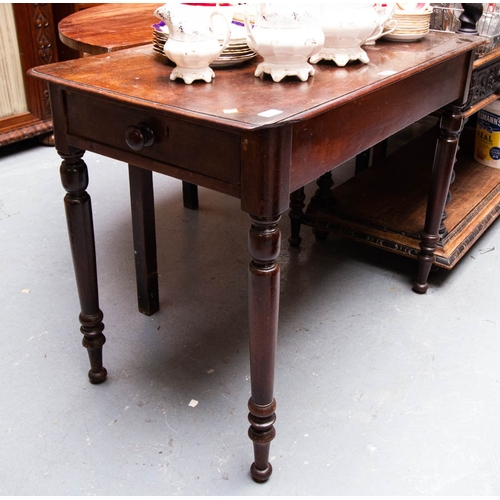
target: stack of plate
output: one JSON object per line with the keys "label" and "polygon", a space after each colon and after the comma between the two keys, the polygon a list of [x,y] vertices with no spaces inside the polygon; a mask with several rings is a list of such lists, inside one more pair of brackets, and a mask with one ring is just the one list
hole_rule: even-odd
{"label": "stack of plate", "polygon": [[153,31],[153,50],[158,53],[164,55],[163,49],[165,43],[168,38],[168,29],[163,21],[152,25]]}
{"label": "stack of plate", "polygon": [[[219,58],[218,58],[209,65],[212,67],[228,67],[240,64],[253,58],[258,54],[250,49],[246,41],[246,35],[245,28],[240,23],[232,21],[231,30],[231,37],[228,46],[222,52]],[[168,27],[162,22],[153,25],[153,50],[166,58],[163,49],[168,37]]]}
{"label": "stack of plate", "polygon": [[385,39],[393,41],[406,42],[417,41],[424,37],[429,31],[431,14],[433,10],[429,3],[397,3],[392,18],[397,21],[397,27],[393,32],[384,36]]}

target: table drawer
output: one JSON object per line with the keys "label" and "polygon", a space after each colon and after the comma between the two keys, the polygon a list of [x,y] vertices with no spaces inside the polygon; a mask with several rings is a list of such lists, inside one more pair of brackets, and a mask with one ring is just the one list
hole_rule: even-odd
{"label": "table drawer", "polygon": [[[69,90],[65,95],[68,134],[96,145],[102,145],[127,153],[127,158],[131,153],[140,158],[151,159],[186,170],[211,177],[232,185],[240,185],[241,140],[239,135],[221,130],[211,128],[170,117],[162,113],[129,105],[119,106],[105,99],[90,97]],[[126,135],[130,126],[139,126],[149,128],[153,134],[153,143],[136,150],[127,145]],[[98,152],[99,147],[88,148]]]}

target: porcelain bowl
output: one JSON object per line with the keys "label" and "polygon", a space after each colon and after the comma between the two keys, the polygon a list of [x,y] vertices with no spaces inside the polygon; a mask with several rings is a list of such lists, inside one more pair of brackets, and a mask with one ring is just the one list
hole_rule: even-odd
{"label": "porcelain bowl", "polygon": [[309,57],[322,48],[324,41],[324,35],[319,22],[318,12],[316,8],[309,5],[288,3],[289,4],[262,4],[253,15],[255,23],[249,23],[250,16],[248,11],[245,20],[245,25],[247,29],[247,42],[250,47],[264,58],[264,62],[258,65],[254,75],[261,77],[265,74],[270,74],[274,81],[280,81],[286,76],[296,76],[303,81],[314,74],[314,69],[308,62]]}
{"label": "porcelain bowl", "polygon": [[332,60],[339,66],[344,66],[350,61],[359,60],[364,63],[368,63],[369,59],[366,53],[361,47],[371,37],[382,31],[385,20],[379,13],[378,4],[365,2],[363,3],[347,3],[343,4],[333,3],[322,3],[319,7],[321,26],[325,36],[324,46],[319,52],[311,57],[310,62],[314,64],[322,60]]}

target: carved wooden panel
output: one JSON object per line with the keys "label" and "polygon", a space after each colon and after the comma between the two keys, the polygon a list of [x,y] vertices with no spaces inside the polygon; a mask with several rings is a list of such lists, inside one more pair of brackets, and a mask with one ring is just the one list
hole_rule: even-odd
{"label": "carved wooden panel", "polygon": [[500,89],[500,60],[496,59],[487,65],[479,67],[473,71],[471,79],[468,99],[466,109],[473,106],[493,94],[497,94]]}
{"label": "carved wooden panel", "polygon": [[[53,18],[52,4],[31,3],[21,4],[15,3],[13,6],[20,52],[22,69],[24,74],[33,67],[57,61],[56,39],[57,31]],[[39,81],[25,76],[24,80],[26,96],[29,112],[18,115],[4,118],[0,120],[0,146],[39,135],[51,133],[52,129],[52,118],[48,93],[46,85]]]}

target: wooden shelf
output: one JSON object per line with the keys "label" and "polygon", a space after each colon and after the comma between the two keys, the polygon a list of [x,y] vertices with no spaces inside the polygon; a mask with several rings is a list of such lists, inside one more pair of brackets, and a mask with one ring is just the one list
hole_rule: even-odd
{"label": "wooden shelf", "polygon": [[[349,237],[357,241],[415,258],[419,252],[420,234],[424,225],[429,184],[437,135],[437,129],[433,129],[400,149],[382,162],[369,168],[333,190],[333,200],[329,207],[320,209],[314,207],[314,203],[310,203],[304,216],[303,223],[321,230]],[[455,170],[455,179],[450,188],[451,198],[446,208],[447,216],[445,223],[448,234],[443,237],[436,252],[436,265],[450,269],[455,265],[477,239],[498,216],[500,209],[500,169],[485,166],[473,161],[473,150],[475,129],[466,128],[462,134]]]}

